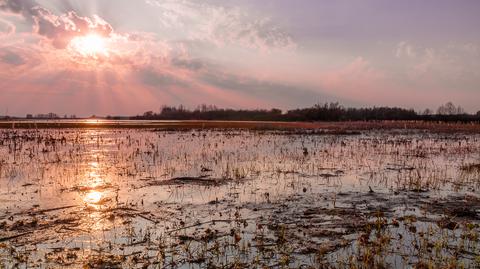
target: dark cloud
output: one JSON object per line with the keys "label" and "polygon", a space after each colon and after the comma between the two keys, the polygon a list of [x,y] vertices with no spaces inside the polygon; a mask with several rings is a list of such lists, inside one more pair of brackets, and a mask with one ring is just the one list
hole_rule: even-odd
{"label": "dark cloud", "polygon": [[79,16],[73,11],[58,16],[54,14],[47,9],[43,8],[39,4],[32,0],[0,0],[0,10],[14,13],[22,15],[27,21],[33,24],[36,33],[49,39],[52,41],[53,46],[60,49],[65,48],[74,37],[84,35],[88,33],[95,33],[104,36],[110,35],[113,31],[112,26],[100,18],[96,16],[92,18]]}
{"label": "dark cloud", "polygon": [[20,55],[8,50],[6,51],[0,52],[0,58],[1,62],[5,63],[9,65],[18,66],[22,65],[26,63],[25,59]]}
{"label": "dark cloud", "polygon": [[16,30],[14,25],[11,23],[7,21],[5,21],[0,18],[0,37],[5,36],[7,36],[13,34],[15,31]]}
{"label": "dark cloud", "polygon": [[263,100],[275,105],[279,105],[283,107],[289,107],[293,105],[300,106],[310,106],[320,102],[333,101],[338,99],[326,94],[309,89],[302,88],[297,86],[289,85],[276,82],[266,81],[245,77],[241,77],[231,74],[226,74],[218,72],[209,72],[203,74],[200,79],[206,83],[219,88],[241,92],[253,97]]}
{"label": "dark cloud", "polygon": [[0,9],[13,12],[14,13],[22,13],[35,7],[35,2],[32,0],[1,0],[0,3]]}
{"label": "dark cloud", "polygon": [[184,81],[179,79],[173,75],[165,72],[160,72],[151,67],[146,67],[136,71],[136,74],[142,84],[157,88],[169,87],[174,86],[186,87],[188,85]]}
{"label": "dark cloud", "polygon": [[197,71],[203,68],[204,67],[204,63],[200,60],[196,59],[188,59],[178,58],[174,58],[171,60],[171,64],[176,67],[193,71]]}

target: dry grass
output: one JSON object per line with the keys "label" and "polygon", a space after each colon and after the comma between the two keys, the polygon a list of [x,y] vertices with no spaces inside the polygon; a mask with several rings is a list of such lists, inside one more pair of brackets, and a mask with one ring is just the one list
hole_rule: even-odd
{"label": "dry grass", "polygon": [[[285,130],[193,130],[180,132],[175,129],[76,129],[0,130],[0,265],[24,267],[147,268],[389,268],[397,265],[403,268],[477,268],[480,264],[479,216],[480,199],[476,193],[480,185],[478,174],[464,172],[477,166],[480,149],[480,135],[400,131],[362,131],[362,135],[335,135],[357,133],[343,130],[342,123],[331,123],[331,131],[297,129]],[[352,129],[369,127],[361,123],[349,123]]]}
{"label": "dry grass", "polygon": [[260,130],[265,129],[269,130],[282,129],[316,129],[327,130],[334,134],[349,131],[384,130],[427,130],[432,132],[453,133],[459,132],[472,133],[480,133],[480,124],[476,123],[444,123],[432,122],[410,121],[366,121],[344,122],[272,122],[250,121],[106,121],[98,120],[90,123],[86,121],[71,121],[53,120],[51,121],[0,121],[0,128],[8,129],[13,128],[21,129],[68,128],[106,129],[123,128],[127,129],[130,128],[140,129],[157,128],[170,130],[209,129],[256,129]]}

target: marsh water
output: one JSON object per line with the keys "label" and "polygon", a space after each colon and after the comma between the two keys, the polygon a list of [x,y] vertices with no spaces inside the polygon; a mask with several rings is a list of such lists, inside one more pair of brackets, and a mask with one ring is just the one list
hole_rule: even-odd
{"label": "marsh water", "polygon": [[445,266],[476,268],[480,265],[480,134],[443,134],[410,130],[364,131],[347,135],[331,135],[312,131],[218,130],[98,129],[0,130],[0,264],[5,267],[74,268],[262,268],[266,266],[276,268],[392,268],[435,268]]}

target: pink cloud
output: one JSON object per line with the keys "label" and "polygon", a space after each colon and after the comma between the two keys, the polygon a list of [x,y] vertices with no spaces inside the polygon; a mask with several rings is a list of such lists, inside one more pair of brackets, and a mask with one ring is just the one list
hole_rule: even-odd
{"label": "pink cloud", "polygon": [[335,93],[345,97],[355,95],[373,93],[378,87],[378,86],[383,84],[382,82],[385,78],[384,74],[371,66],[370,62],[361,57],[358,57],[346,65],[336,70],[325,72],[321,77],[320,81],[323,88],[335,91]]}
{"label": "pink cloud", "polygon": [[0,10],[14,13],[23,16],[27,21],[31,22],[35,33],[51,40],[52,44],[55,48],[61,49],[65,48],[74,37],[81,36],[90,33],[95,33],[104,36],[109,36],[113,31],[113,27],[98,16],[93,16],[93,18],[81,17],[72,11],[59,16],[44,8],[39,5],[33,0],[3,0],[0,4]]}
{"label": "pink cloud", "polygon": [[182,1],[172,0],[147,0],[146,2],[158,10],[160,24],[167,30],[179,31],[183,32],[186,37],[192,41],[201,42],[218,47],[231,46],[236,46],[268,52],[274,50],[289,50],[297,47],[290,34],[273,23],[269,17],[265,17],[258,18],[251,15],[251,12],[238,8],[227,8],[209,3],[205,1],[198,1],[186,0]]}
{"label": "pink cloud", "polygon": [[4,38],[10,36],[14,34],[16,29],[15,25],[14,25],[8,21],[4,20],[0,18],[0,38]]}
{"label": "pink cloud", "polygon": [[123,37],[118,44],[119,50],[112,53],[110,57],[102,59],[85,59],[92,62],[80,62],[66,50],[53,50],[47,46],[28,46],[24,44],[19,47],[4,48],[0,57],[1,77],[0,86],[3,90],[0,107],[10,106],[10,112],[19,114],[26,109],[31,113],[59,112],[87,116],[91,114],[103,115],[112,114],[136,114],[148,110],[156,110],[163,104],[181,104],[193,107],[202,103],[211,104],[220,104],[232,107],[241,107],[252,106],[261,107],[265,104],[241,92],[229,91],[197,81],[195,74],[202,71],[194,66],[198,64],[191,60],[186,52],[171,53],[171,48],[145,39],[138,38],[133,41]]}

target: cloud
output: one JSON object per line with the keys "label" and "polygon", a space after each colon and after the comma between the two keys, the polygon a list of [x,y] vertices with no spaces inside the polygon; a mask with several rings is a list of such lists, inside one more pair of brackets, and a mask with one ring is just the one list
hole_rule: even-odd
{"label": "cloud", "polygon": [[402,41],[397,46],[395,54],[396,57],[399,58],[407,57],[408,58],[415,58],[417,54],[416,49],[410,44],[408,42]]}
{"label": "cloud", "polygon": [[94,15],[92,18],[78,16],[73,10],[65,14],[60,15],[56,15],[33,0],[0,0],[0,10],[20,15],[24,17],[28,23],[32,23],[35,33],[36,33],[51,40],[54,47],[60,49],[64,49],[74,37],[83,35],[94,32],[95,33],[104,36],[109,36],[113,31],[112,26],[99,17]]}
{"label": "cloud", "polygon": [[385,75],[380,71],[373,67],[369,61],[362,57],[358,57],[349,63],[335,70],[332,70],[326,73],[322,78],[325,87],[332,89],[340,90],[357,91],[356,93],[348,92],[350,94],[358,94],[358,91],[364,91],[369,90],[372,86],[377,84],[385,78]]}
{"label": "cloud", "polygon": [[[106,105],[109,101],[109,97],[117,100],[117,105],[124,106],[126,111],[151,109],[153,104],[182,104],[194,106],[203,103],[234,107],[287,106],[289,100],[298,100],[309,105],[313,99],[317,100],[318,94],[306,90],[301,98],[295,98],[303,89],[287,85],[238,76],[234,74],[226,75],[228,66],[218,64],[213,60],[192,56],[193,50],[184,39],[165,41],[160,34],[137,32],[116,33],[109,23],[97,16],[82,17],[74,10],[67,10],[62,14],[56,14],[32,0],[0,0],[0,10],[21,16],[27,25],[32,25],[34,31],[28,35],[18,34],[19,39],[18,43],[12,43],[11,48],[0,48],[0,65],[15,67],[15,72],[0,71],[0,76],[5,78],[0,86],[8,88],[10,97],[22,95],[27,108],[28,99],[39,100],[37,96],[52,96],[63,101],[52,105],[52,101],[42,100],[52,106],[66,109],[61,104],[80,100],[85,104],[84,108],[75,108],[82,113],[119,113],[119,109],[115,108],[108,112]],[[169,0],[152,3],[162,11],[171,13],[169,18],[161,18],[164,27],[183,34],[192,41],[219,46],[239,46],[262,50],[283,49],[294,46],[290,36],[278,28],[267,18],[257,19],[239,9],[232,9],[187,1],[176,1]],[[108,57],[99,57],[92,59],[78,55],[70,49],[69,43],[75,37],[84,35],[91,31],[107,37]],[[57,50],[37,42],[38,38],[47,38]],[[221,73],[223,77],[215,77]]]}
{"label": "cloud", "polygon": [[195,74],[205,71],[195,66],[208,66],[200,60],[192,60],[186,55],[179,52],[171,53],[163,48],[156,52],[151,46],[158,48],[158,43],[150,44],[143,39],[139,44],[127,44],[140,46],[126,54],[110,55],[115,58],[89,64],[79,63],[71,59],[68,50],[57,50],[40,45],[36,49],[0,48],[0,86],[2,90],[1,107],[9,106],[13,114],[56,112],[88,116],[92,114],[102,115],[117,114],[133,115],[147,110],[156,109],[163,104],[174,105],[181,104],[192,107],[204,103],[233,107],[243,107],[251,105],[261,107],[260,101],[252,98],[243,92],[215,87],[198,80]]}
{"label": "cloud", "polygon": [[21,55],[8,50],[3,50],[5,51],[0,51],[0,61],[9,65],[18,66],[25,64],[26,62],[25,60]]}
{"label": "cloud", "polygon": [[473,84],[477,84],[480,77],[480,65],[477,59],[480,54],[480,46],[475,43],[451,43],[436,47],[430,47],[418,45],[414,45],[406,42],[400,42],[396,48],[395,56],[398,58],[398,67],[402,70],[405,75],[405,79],[412,82],[417,82],[414,84],[436,84],[446,86],[448,85],[458,87],[462,85],[468,87]]}
{"label": "cloud", "polygon": [[173,66],[186,69],[193,71],[198,71],[202,69],[205,65],[205,64],[202,60],[198,59],[192,59],[177,57],[179,58],[172,58],[171,62]]}
{"label": "cloud", "polygon": [[380,105],[409,107],[414,106],[421,107],[427,102],[432,100],[428,93],[420,90],[413,85],[406,85],[403,80],[397,81],[392,75],[391,71],[383,68],[379,68],[371,60],[364,57],[357,57],[335,69],[332,69],[318,75],[318,82],[321,87],[335,94],[344,100],[354,105],[362,105],[375,106]]}
{"label": "cloud", "polygon": [[27,81],[32,77],[28,75],[36,73],[38,68],[42,65],[44,59],[42,55],[28,47],[0,46],[0,88],[4,89],[15,89],[16,85],[14,81],[18,80]]}
{"label": "cloud", "polygon": [[309,106],[328,101],[334,101],[335,99],[331,96],[316,89],[311,89],[309,88],[291,84],[259,79],[220,71],[221,70],[212,70],[200,74],[200,80],[220,89],[230,90],[248,95],[250,97],[264,102],[264,105],[271,107],[292,108],[292,104],[296,104],[293,106]]}
{"label": "cloud", "polygon": [[147,3],[156,7],[159,11],[158,19],[161,27],[176,33],[183,33],[183,38],[208,43],[220,47],[228,45],[232,45],[263,50],[264,51],[275,49],[287,49],[294,48],[295,44],[289,34],[277,26],[268,17],[257,18],[253,16],[248,12],[239,8],[228,8],[211,4],[204,2],[196,2],[188,0],[146,0]]}
{"label": "cloud", "polygon": [[13,24],[7,21],[0,18],[0,38],[9,36],[15,33],[16,28],[15,27]]}
{"label": "cloud", "polygon": [[176,87],[187,87],[188,89],[188,84],[174,75],[166,72],[159,72],[155,70],[155,67],[147,66],[135,71],[136,76],[138,76],[140,83],[150,86],[162,88],[171,87],[175,86]]}

